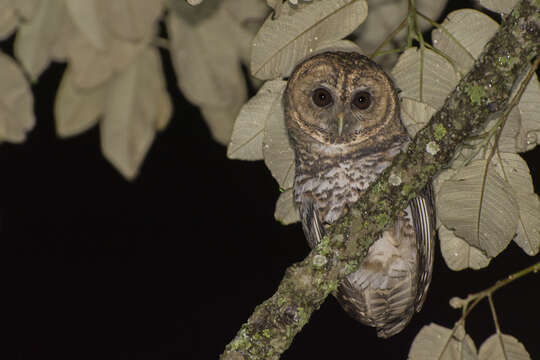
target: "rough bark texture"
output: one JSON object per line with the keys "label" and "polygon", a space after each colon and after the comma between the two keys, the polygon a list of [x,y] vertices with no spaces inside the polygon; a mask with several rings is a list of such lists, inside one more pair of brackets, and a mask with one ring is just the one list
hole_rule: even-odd
{"label": "rough bark texture", "polygon": [[[274,295],[256,308],[252,315],[229,344],[221,356],[221,360],[264,359],[277,359],[290,345],[294,337],[308,321],[313,311],[317,310],[329,294],[336,289],[340,279],[356,270],[371,244],[378,238],[384,229],[396,216],[454,156],[456,149],[470,134],[479,129],[494,115],[505,110],[511,90],[540,49],[540,0],[522,0],[504,20],[499,30],[487,44],[472,70],[463,78],[444,104],[443,108],[434,115],[428,125],[416,135],[407,152],[397,156],[393,163],[365,193],[350,212],[330,229],[321,246],[311,252],[305,260],[289,267],[278,289]],[[398,176],[402,182],[398,185],[389,184],[389,175]]]}

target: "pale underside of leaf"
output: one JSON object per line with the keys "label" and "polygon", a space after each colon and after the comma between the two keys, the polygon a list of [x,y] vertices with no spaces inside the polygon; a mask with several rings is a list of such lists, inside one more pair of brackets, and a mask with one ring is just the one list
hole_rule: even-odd
{"label": "pale underside of leaf", "polygon": [[68,137],[82,133],[99,122],[99,117],[104,113],[107,89],[106,84],[95,88],[87,89],[82,89],[75,86],[73,76],[69,66],[64,74],[56,97],[54,111],[55,115],[56,131],[59,137]]}
{"label": "pale underside of leaf", "polygon": [[279,104],[286,84],[284,80],[272,80],[265,82],[256,95],[243,106],[235,122],[231,141],[228,147],[227,156],[231,159],[254,160],[263,160],[263,147],[264,129],[267,123],[267,118],[273,116],[273,112],[280,108]]}
{"label": "pale underside of leaf", "polygon": [[464,240],[456,236],[454,232],[450,230],[443,225],[441,225],[438,230],[441,252],[446,263],[449,268],[455,271],[459,271],[467,268],[471,268],[477,270],[488,266],[492,258],[487,257],[482,251],[470,245]]}
{"label": "pale underside of leaf", "polygon": [[88,0],[86,1],[67,1],[66,5],[72,20],[79,30],[94,47],[99,50],[105,50],[107,46],[107,38],[104,32],[102,21],[101,18],[107,14],[99,14],[97,7],[97,1],[93,0]]}
{"label": "pale underside of leaf", "polygon": [[433,42],[434,46],[455,61],[459,68],[462,75],[466,74],[472,67],[475,59],[479,56],[488,40],[492,38],[499,26],[497,23],[488,16],[476,10],[470,9],[463,9],[452,12],[448,15],[442,24],[443,29],[436,29],[432,32]]}
{"label": "pale underside of leaf", "polygon": [[64,49],[72,67],[75,84],[79,87],[84,88],[91,88],[96,87],[106,82],[115,74],[122,71],[132,63],[147,48],[153,36],[153,32],[157,29],[153,25],[146,38],[138,42],[132,42],[123,40],[115,37],[107,32],[107,46],[104,50],[100,50],[92,45],[79,31],[73,31],[65,40]]}
{"label": "pale underside of leaf", "polygon": [[0,142],[7,141],[17,143],[23,142],[26,138],[26,133],[34,127],[35,121],[35,116],[33,110],[33,98],[30,86],[20,68],[13,59],[1,52],[0,53]]}
{"label": "pale underside of leaf", "polygon": [[441,108],[446,98],[458,83],[458,76],[450,64],[441,56],[437,54],[432,50],[424,49],[422,57],[422,50],[413,47],[408,49],[401,55],[392,71],[397,86],[402,92],[399,94],[404,98],[408,98],[425,103],[437,109]]}
{"label": "pale underside of leaf", "polygon": [[158,19],[163,9],[163,0],[157,0],[149,1],[147,0],[95,0],[105,25],[110,32],[115,36],[121,39],[136,42],[147,38],[152,30],[153,25]]}
{"label": "pale underside of leaf", "polygon": [[298,211],[294,204],[293,195],[293,189],[289,189],[281,193],[277,201],[274,215],[275,219],[284,225],[288,225],[300,221],[300,219]]}
{"label": "pale underside of leaf", "polygon": [[402,121],[408,132],[411,137],[414,137],[419,130],[421,129],[428,123],[432,116],[437,110],[431,106],[427,104],[416,101],[408,98],[404,98],[401,102],[401,115]]}
{"label": "pale underside of leaf", "polygon": [[494,157],[493,161],[495,170],[511,187],[515,195],[519,208],[517,235],[513,240],[530,256],[536,255],[539,251],[540,241],[540,201],[537,194],[535,194],[532,180],[527,163],[519,155],[510,153],[500,153]]}
{"label": "pale underside of leaf", "polygon": [[514,337],[506,334],[493,334],[482,344],[479,350],[479,360],[530,360],[531,358],[523,344]]}
{"label": "pale underside of leaf", "polygon": [[178,84],[184,95],[191,102],[200,106],[205,105],[217,107],[235,106],[239,103],[243,104],[247,96],[243,76],[240,65],[240,59],[234,38],[229,31],[231,26],[236,26],[231,18],[225,13],[221,5],[205,18],[201,18],[196,22],[189,21],[184,13],[170,12],[167,18],[167,26],[171,39],[171,54],[174,68],[178,78]]}
{"label": "pale underside of leaf", "polygon": [[230,143],[234,124],[241,108],[241,102],[228,107],[216,107],[208,105],[201,105],[200,109],[204,119],[210,130],[213,139],[222,145],[226,146]]}
{"label": "pale underside of leaf", "polygon": [[531,79],[522,96],[518,105],[519,112],[521,116],[522,133],[521,142],[523,142],[527,150],[530,150],[536,146],[540,141],[540,83],[536,74]]}
{"label": "pale underside of leaf", "polygon": [[486,252],[487,256],[494,257],[505,248],[515,235],[517,230],[519,209],[518,205],[508,184],[491,168],[485,174],[486,160],[474,160],[469,165],[458,170],[452,179],[443,183],[437,197],[438,214],[442,223],[448,228],[454,231],[457,236],[466,240],[468,244]]}
{"label": "pale underside of leaf", "polygon": [[504,13],[509,13],[516,4],[517,4],[518,0],[479,0],[480,5],[481,5],[486,8],[497,13],[506,14]]}
{"label": "pale underside of leaf", "polygon": [[294,151],[289,143],[289,139],[286,127],[281,92],[279,98],[275,101],[267,119],[264,133],[263,148],[263,152],[265,164],[270,170],[272,174],[279,184],[282,189],[288,189],[293,187],[295,168],[295,156]]}
{"label": "pale underside of leaf", "polygon": [[35,16],[28,22],[21,24],[16,36],[14,47],[15,55],[29,75],[32,81],[36,81],[39,76],[49,65],[52,57],[52,50],[60,35],[63,25],[63,21],[67,16],[67,12],[64,1],[50,0],[42,0]]}
{"label": "pale underside of leaf", "polygon": [[12,0],[13,3],[17,11],[17,12],[23,19],[28,20],[32,19],[36,12],[42,0]]}
{"label": "pale underside of leaf", "polygon": [[348,35],[362,23],[367,15],[367,3],[363,0],[336,0],[334,1],[321,1],[299,4],[296,9],[289,3],[284,3],[280,16],[276,20],[269,16],[255,37],[252,44],[251,73],[256,77],[262,79],[268,79],[287,76],[296,64],[311,54],[321,43],[342,38]]}
{"label": "pale underside of leaf", "polygon": [[326,52],[354,52],[362,54],[366,54],[358,45],[351,41],[347,40],[333,40],[331,41],[323,42],[315,49],[313,51],[312,55],[314,55]]}
{"label": "pale underside of leaf", "polygon": [[409,352],[408,359],[413,360],[474,360],[478,359],[475,345],[470,336],[466,334],[463,328],[458,329],[452,337],[452,330],[433,323],[432,324],[424,326],[416,336],[412,344]]}
{"label": "pale underside of leaf", "polygon": [[7,38],[12,34],[19,22],[13,0],[4,0],[0,2],[0,40],[3,40]]}
{"label": "pale underside of leaf", "polygon": [[147,49],[126,70],[118,75],[109,86],[108,99],[106,104],[104,117],[100,127],[101,133],[101,142],[103,154],[127,179],[133,179],[136,175],[143,160],[154,138],[156,130],[163,121],[162,109],[157,108],[163,104],[162,97],[166,92],[165,82],[158,52],[154,49]]}

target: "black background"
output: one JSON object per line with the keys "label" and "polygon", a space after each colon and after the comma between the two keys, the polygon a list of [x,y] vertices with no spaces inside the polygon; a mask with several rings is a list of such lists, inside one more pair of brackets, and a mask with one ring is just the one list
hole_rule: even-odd
{"label": "black background", "polygon": [[[262,162],[231,161],[226,158],[226,149],[213,141],[197,109],[184,100],[176,88],[169,61],[165,59],[169,85],[174,101],[174,115],[167,129],[158,135],[143,165],[140,176],[132,183],[126,182],[100,154],[98,128],[67,140],[56,138],[52,113],[54,98],[64,66],[56,64],[47,70],[34,88],[37,125],[23,145],[0,144],[0,251],[5,259],[2,298],[9,300],[3,308],[8,320],[4,323],[10,334],[8,351],[17,359],[39,359],[50,357],[61,359],[216,359],[257,305],[273,294],[287,266],[302,259],[308,252],[300,226],[283,226],[273,220],[274,205],[279,193],[278,187]],[[512,243],[486,270],[453,272],[446,267],[438,248],[432,286],[423,310],[403,332],[387,340],[376,339],[375,331],[350,319],[330,297],[297,337],[282,359],[365,358],[372,354],[387,359],[405,359],[415,334],[425,325],[432,322],[451,327],[461,314],[448,306],[448,299],[485,289],[496,280],[538,261],[538,257],[530,258]],[[522,341],[534,359],[540,359],[539,275],[531,275],[500,290],[494,298],[502,330]],[[487,303],[481,303],[470,316],[466,326],[478,346],[495,331]],[[538,149],[525,155],[539,189],[540,153]],[[1,45],[11,54],[11,39]]]}

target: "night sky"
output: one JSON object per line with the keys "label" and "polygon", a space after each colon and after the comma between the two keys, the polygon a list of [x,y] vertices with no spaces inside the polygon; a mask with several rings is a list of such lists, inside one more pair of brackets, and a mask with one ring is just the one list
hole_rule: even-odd
{"label": "night sky", "polygon": [[[65,141],[56,137],[53,118],[53,102],[64,66],[57,64],[48,69],[34,88],[37,125],[22,145],[0,144],[0,244],[5,269],[2,276],[5,323],[9,334],[9,359],[186,359],[216,359],[257,305],[273,294],[286,268],[307,256],[308,248],[299,225],[282,226],[273,219],[274,205],[279,193],[278,186],[262,162],[231,161],[226,158],[226,148],[212,141],[198,110],[185,100],[175,86],[169,62],[166,58],[169,85],[174,101],[174,113],[168,128],[158,135],[136,180],[128,183],[100,154],[98,127]],[[438,246],[432,285],[423,309],[403,332],[387,340],[377,339],[374,329],[361,325],[347,316],[333,298],[329,298],[297,337],[282,359],[365,358],[366,352],[384,359],[405,359],[415,334],[424,326],[432,322],[451,327],[461,313],[449,307],[448,300],[454,296],[462,297],[490,286],[494,281],[540,260],[525,255],[513,242],[488,268],[480,271],[453,272],[446,267]],[[539,275],[530,275],[498,291],[494,298],[502,331],[522,341],[534,359],[540,359]],[[495,331],[488,305],[484,301],[469,316],[467,328],[478,346]],[[540,189],[540,152],[539,148],[524,155],[534,175],[536,190]],[[10,53],[12,43],[8,40],[3,49]]]}

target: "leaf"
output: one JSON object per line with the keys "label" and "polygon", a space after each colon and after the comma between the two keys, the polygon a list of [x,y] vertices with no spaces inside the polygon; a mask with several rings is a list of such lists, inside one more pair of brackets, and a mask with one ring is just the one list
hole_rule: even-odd
{"label": "leaf", "polygon": [[53,0],[42,0],[35,16],[28,22],[21,24],[15,39],[14,50],[16,58],[21,62],[25,71],[29,74],[32,81],[36,81],[40,74],[47,68],[51,61],[52,51],[55,43],[59,37],[63,26],[63,21],[67,16],[67,12],[63,1]]}
{"label": "leaf", "polygon": [[356,52],[361,54],[365,54],[362,50],[358,45],[351,41],[347,40],[330,40],[332,41],[323,42],[313,51],[312,56],[320,53],[341,51],[342,52]]}
{"label": "leaf", "polygon": [[538,115],[540,112],[540,83],[536,74],[531,79],[524,92],[518,104],[519,112],[521,116],[521,120],[522,132],[520,133],[520,137],[518,141],[522,143],[525,150],[520,151],[526,151],[530,150],[536,146],[536,144],[540,143],[540,118]]}
{"label": "leaf", "polygon": [[250,67],[252,75],[261,79],[269,79],[287,76],[298,62],[312,53],[321,43],[342,38],[348,35],[362,23],[367,15],[367,4],[365,0],[337,0],[333,1],[320,1],[309,3],[301,3],[295,8],[288,2],[283,4],[280,15],[277,19],[273,19],[271,14],[266,20],[253,41],[251,63]]}
{"label": "leaf", "polygon": [[[425,103],[437,109],[441,108],[446,98],[458,83],[458,77],[451,65],[442,57],[431,50],[425,49],[423,57],[420,49],[412,47],[406,50],[399,58],[397,63],[392,71],[397,87],[403,91],[400,94],[402,98],[408,98]],[[421,70],[421,64],[423,64],[423,68]]]}
{"label": "leaf", "polygon": [[278,99],[274,103],[267,119],[264,133],[263,146],[263,152],[265,164],[270,170],[273,176],[278,182],[281,188],[286,189],[293,187],[295,170],[295,156],[294,151],[289,143],[289,139],[285,123],[284,111],[282,101],[282,97],[283,91],[281,91]]}
{"label": "leaf", "polygon": [[516,4],[517,4],[518,0],[479,0],[480,5],[492,11],[503,14],[506,13],[510,13],[510,12]]}
{"label": "leaf", "polygon": [[[486,162],[482,160],[474,160],[469,165],[459,169],[452,179],[443,183],[437,197],[438,209],[438,214],[442,223],[448,228],[453,230],[457,236],[466,240],[468,244],[486,252],[489,257],[494,257],[504,249],[516,234],[519,213],[518,206],[507,183],[491,167],[484,176]],[[486,182],[482,181],[486,175]]]}
{"label": "leaf", "polygon": [[518,341],[515,337],[504,334],[493,334],[482,344],[479,350],[479,360],[530,360],[531,358],[523,344]]}
{"label": "leaf", "polygon": [[79,134],[85,131],[96,124],[104,111],[106,98],[107,87],[103,85],[96,88],[82,89],[75,86],[72,72],[69,66],[63,77],[57,94],[54,111],[55,112],[56,130],[59,137],[68,137]]}
{"label": "leaf", "polygon": [[465,332],[463,327],[459,327],[452,337],[452,330],[433,323],[423,327],[416,336],[410,348],[408,359],[413,360],[458,360],[474,360],[478,359],[474,343],[470,337]]}
{"label": "leaf", "polygon": [[537,194],[534,193],[534,187],[527,163],[518,154],[505,153],[501,153],[493,158],[494,167],[498,174],[508,182],[515,194],[519,209],[517,235],[513,240],[530,256],[536,255],[539,251],[540,241],[540,201]]}
{"label": "leaf", "polygon": [[242,0],[230,0],[223,2],[223,5],[227,11],[239,24],[243,25],[247,22],[258,21],[265,18],[268,14],[269,10],[267,6],[264,1]]}
{"label": "leaf", "polygon": [[94,0],[101,15],[104,24],[111,34],[120,39],[135,42],[144,40],[150,36],[153,31],[153,27],[161,14],[163,7],[163,0],[155,0],[151,1],[145,0]]}
{"label": "leaf", "polygon": [[163,96],[167,93],[160,59],[157,50],[149,48],[140,55],[137,60],[115,78],[110,85],[106,104],[104,117],[100,127],[101,133],[101,143],[104,156],[128,179],[132,179],[136,176],[143,159],[153,140],[157,128],[163,126],[163,118],[162,109],[157,107],[163,104]]}
{"label": "leaf", "polygon": [[33,18],[37,11],[40,4],[41,0],[12,0],[13,3],[17,11],[17,12],[23,19],[28,20]]}
{"label": "leaf", "polygon": [[402,121],[408,132],[411,137],[414,137],[418,131],[424,127],[435,113],[436,109],[429,105],[411,99],[405,98],[401,102],[401,113]]}
{"label": "leaf", "polygon": [[300,221],[299,213],[294,204],[293,197],[293,189],[289,189],[281,193],[277,201],[274,215],[275,219],[284,225],[288,225]]}
{"label": "leaf", "polygon": [[13,0],[4,0],[0,2],[0,40],[6,39],[12,34],[19,22],[13,2]]}
{"label": "leaf", "polygon": [[107,41],[102,24],[101,17],[104,13],[98,14],[97,3],[95,0],[88,0],[84,1],[66,1],[67,8],[73,21],[79,30],[96,49],[105,50],[107,46],[105,41]]}
{"label": "leaf", "polygon": [[[115,74],[122,71],[132,63],[147,47],[153,37],[156,30],[156,26],[151,26],[148,30],[148,36],[143,40],[137,42],[125,41],[114,36],[109,32],[104,33],[106,37],[106,48],[101,50],[95,47],[77,28],[71,25],[72,29],[70,33],[59,39],[59,43],[62,43],[62,49],[54,49],[58,52],[64,52],[72,67],[74,82],[79,88],[91,88],[96,87],[106,82]],[[65,26],[69,29],[69,23]]]}
{"label": "leaf", "polygon": [[454,232],[450,230],[443,225],[441,225],[438,230],[442,255],[448,267],[456,272],[467,268],[471,268],[477,270],[488,266],[492,258],[487,257],[481,250],[468,244],[465,240],[456,236]]}
{"label": "leaf", "polygon": [[[369,1],[369,15],[354,33],[357,37],[356,41],[359,46],[369,54],[373,53],[376,49],[400,24],[407,14],[408,8],[408,2],[400,0],[387,0],[383,1]],[[437,19],[448,2],[447,0],[416,0],[416,9],[423,14],[433,19]],[[406,31],[401,31],[385,49],[393,49],[398,47],[406,38]],[[418,23],[423,31],[429,28],[432,25],[418,16]],[[375,58],[379,64],[387,62],[384,59],[387,55]]]}
{"label": "leaf", "polygon": [[240,59],[234,39],[229,30],[232,25],[236,26],[230,17],[226,16],[221,5],[217,4],[215,9],[209,14],[204,14],[205,17],[196,17],[197,21],[193,20],[200,7],[191,8],[187,5],[177,4],[184,12],[170,12],[167,18],[167,26],[171,41],[171,54],[174,66],[178,79],[178,85],[187,99],[198,106],[207,105],[214,107],[224,107],[241,102],[243,104],[247,96],[244,79],[240,65]]}
{"label": "leaf", "polygon": [[442,25],[447,32],[440,29],[433,30],[432,34],[434,46],[455,61],[462,75],[466,74],[472,68],[475,59],[479,56],[488,40],[492,37],[499,28],[499,24],[486,15],[476,10],[470,9],[461,9],[450,13],[445,19]]}
{"label": "leaf", "polygon": [[280,105],[283,92],[287,82],[280,80],[273,80],[267,82],[259,89],[258,93],[243,106],[235,122],[230,143],[228,147],[227,156],[231,159],[254,160],[259,160],[263,159],[263,146],[264,128],[268,122],[267,119],[273,116],[277,108],[283,112]]}
{"label": "leaf", "polygon": [[26,138],[26,133],[34,127],[35,122],[35,118],[33,110],[33,96],[29,85],[24,75],[18,65],[8,56],[0,51],[0,142],[7,141],[17,143],[23,142]]}
{"label": "leaf", "polygon": [[229,144],[233,130],[233,126],[242,105],[243,104],[239,103],[229,107],[215,107],[207,105],[202,105],[200,109],[205,121],[211,132],[213,139],[225,146]]}

